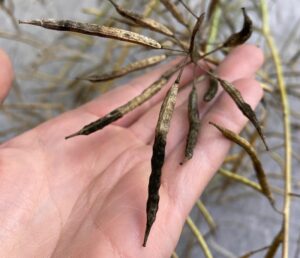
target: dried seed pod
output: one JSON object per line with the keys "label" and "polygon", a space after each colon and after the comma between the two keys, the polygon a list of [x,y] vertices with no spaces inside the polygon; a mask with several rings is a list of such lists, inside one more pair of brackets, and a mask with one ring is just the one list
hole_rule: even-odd
{"label": "dried seed pod", "polygon": [[169,0],[160,0],[160,1],[165,7],[173,16],[177,21],[189,29],[188,23],[186,21],[183,16],[180,12],[175,4],[174,4]]}
{"label": "dried seed pod", "polygon": [[169,70],[156,81],[147,88],[139,95],[134,98],[125,104],[117,108],[106,115],[95,121],[83,127],[82,129],[75,133],[66,137],[66,139],[81,135],[88,135],[102,129],[106,126],[119,119],[128,113],[144,103],[157,93],[165,85],[166,85],[170,77],[177,71],[181,68],[182,64],[181,64]]}
{"label": "dried seed pod", "polygon": [[211,101],[216,95],[218,90],[218,80],[216,78],[212,77],[210,77],[209,82],[209,87],[203,98],[204,101],[207,102]]}
{"label": "dried seed pod", "polygon": [[264,171],[261,163],[257,155],[255,150],[248,141],[237,134],[212,122],[208,122],[214,126],[228,139],[236,143],[242,147],[248,154],[250,157],[252,161],[252,163],[255,169],[256,175],[257,178],[262,190],[262,192],[268,199],[272,206],[276,209],[274,199],[268,183],[267,178]]}
{"label": "dried seed pod", "polygon": [[197,48],[195,48],[195,40],[196,36],[200,29],[205,17],[205,13],[202,13],[199,18],[198,18],[194,27],[192,33],[190,41],[190,46],[189,51],[191,58],[191,60],[195,63],[197,62],[200,57],[200,55],[198,53]]}
{"label": "dried seed pod", "polygon": [[88,135],[102,129],[106,126],[119,119],[129,112],[133,110],[137,107],[145,102],[158,92],[168,81],[168,79],[164,77],[162,77],[142,92],[141,94],[134,98],[130,101],[114,110],[97,120],[85,126],[79,131],[74,134],[71,135],[66,137],[66,139],[81,135]]}
{"label": "dried seed pod", "polygon": [[244,18],[244,22],[242,30],[240,32],[232,34],[225,42],[223,45],[223,47],[234,47],[238,45],[240,45],[244,43],[249,39],[252,34],[253,30],[253,25],[252,21],[248,15],[247,14],[245,8],[242,8],[242,10]]}
{"label": "dried seed pod", "polygon": [[230,96],[234,101],[243,114],[248,118],[255,127],[263,142],[265,146],[266,150],[269,150],[268,146],[266,142],[265,138],[255,113],[249,104],[245,102],[242,96],[238,90],[230,83],[215,76],[211,73],[208,74],[218,80],[223,88]]}
{"label": "dried seed pod", "polygon": [[234,47],[238,45],[242,44],[248,40],[252,34],[253,30],[253,26],[252,22],[250,18],[247,14],[245,8],[242,8],[244,19],[244,24],[242,29],[240,32],[232,34],[223,44],[216,48],[202,55],[200,58],[201,59],[205,58],[205,57],[214,53],[220,50],[224,50],[224,47]]}
{"label": "dried seed pod", "polygon": [[142,26],[161,33],[168,36],[173,36],[174,34],[171,30],[164,25],[152,19],[144,17],[141,15],[125,9],[115,3],[113,0],[109,0],[116,10],[120,15],[129,19]]}
{"label": "dried seed pod", "polygon": [[161,173],[164,162],[165,156],[165,149],[166,145],[167,135],[169,131],[171,119],[172,117],[176,102],[176,98],[178,93],[178,89],[182,70],[181,71],[172,87],[169,90],[162,104],[155,132],[155,138],[153,148],[153,153],[151,161],[151,167],[152,169],[149,181],[148,190],[148,196],[146,212],[147,214],[147,220],[144,238],[143,245],[145,248],[147,241],[148,237],[152,226],[155,220],[158,209],[159,201],[159,190],[161,183]]}
{"label": "dried seed pod", "polygon": [[83,79],[93,82],[100,82],[107,81],[121,77],[135,71],[141,70],[157,64],[167,59],[167,55],[163,54],[164,55],[160,55],[154,56],[131,63],[124,67],[118,70],[113,71],[109,73],[107,73],[100,75],[91,75]]}
{"label": "dried seed pod", "polygon": [[190,160],[193,156],[193,152],[197,142],[199,132],[200,124],[198,106],[198,98],[196,88],[193,86],[189,96],[188,109],[189,125],[189,129],[186,143],[185,152],[185,157],[184,161],[180,163],[181,165],[188,160]]}
{"label": "dried seed pod", "polygon": [[20,24],[29,24],[43,27],[49,29],[54,30],[65,31],[69,31],[106,38],[110,38],[114,39],[133,43],[153,48],[160,49],[162,48],[161,44],[155,40],[137,33],[121,29],[99,25],[86,23],[76,22],[69,20],[40,19],[42,20],[19,21]]}

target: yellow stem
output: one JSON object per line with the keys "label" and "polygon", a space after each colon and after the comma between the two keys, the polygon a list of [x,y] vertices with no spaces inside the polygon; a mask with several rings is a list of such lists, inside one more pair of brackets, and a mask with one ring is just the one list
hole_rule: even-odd
{"label": "yellow stem", "polygon": [[290,212],[291,198],[289,194],[291,190],[292,170],[292,153],[291,136],[290,115],[290,111],[289,104],[283,72],[282,67],[281,59],[274,40],[271,33],[269,23],[268,5],[266,0],[260,0],[263,24],[263,28],[262,29],[268,45],[276,68],[277,78],[277,82],[279,87],[282,105],[285,136],[285,167],[284,171],[285,177],[285,190],[284,211],[283,209],[284,217],[284,236],[282,254],[283,258],[289,258],[289,224]]}
{"label": "yellow stem", "polygon": [[191,218],[192,217],[188,217],[186,221],[191,230],[197,239],[203,251],[206,258],[213,258],[213,257],[205,240],[203,236]]}
{"label": "yellow stem", "polygon": [[262,190],[259,184],[245,177],[232,172],[224,169],[222,168],[220,168],[219,171],[220,174],[230,179],[234,180],[247,186],[261,193],[262,193]]}
{"label": "yellow stem", "polygon": [[201,200],[197,200],[196,206],[197,206],[200,212],[201,212],[209,226],[210,226],[211,230],[215,230],[217,226],[216,223],[213,218],[211,213],[209,212],[204,204]]}
{"label": "yellow stem", "polygon": [[220,22],[221,14],[221,8],[219,4],[216,5],[218,6],[216,6],[212,16],[212,20],[211,24],[208,38],[207,43],[208,43],[205,48],[205,53],[209,52],[213,50],[213,46],[212,43],[216,40],[218,35]]}

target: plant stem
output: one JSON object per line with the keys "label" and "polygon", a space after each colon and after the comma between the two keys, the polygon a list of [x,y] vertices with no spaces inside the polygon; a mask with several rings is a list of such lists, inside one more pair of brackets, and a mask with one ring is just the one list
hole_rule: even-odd
{"label": "plant stem", "polygon": [[191,218],[192,217],[188,217],[186,221],[191,230],[197,239],[204,253],[206,258],[213,258],[213,257],[205,240],[203,236]]}
{"label": "plant stem", "polygon": [[290,110],[288,98],[283,73],[281,59],[274,40],[271,33],[269,25],[269,17],[267,1],[265,0],[260,1],[262,15],[263,25],[262,29],[268,45],[275,65],[277,76],[277,80],[280,92],[281,99],[283,112],[284,129],[285,137],[285,188],[284,208],[283,212],[284,216],[283,228],[284,232],[284,236],[282,254],[283,258],[289,258],[289,229],[291,198],[289,194],[291,192],[292,168],[292,154],[291,133],[290,114]]}

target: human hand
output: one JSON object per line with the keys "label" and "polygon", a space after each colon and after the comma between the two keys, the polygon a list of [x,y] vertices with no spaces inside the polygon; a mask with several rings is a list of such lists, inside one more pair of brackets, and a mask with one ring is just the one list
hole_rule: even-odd
{"label": "human hand", "polygon": [[[247,121],[227,94],[220,93],[213,104],[200,104],[202,125],[193,159],[182,166],[178,165],[184,156],[185,138],[188,130],[187,111],[187,98],[190,88],[183,89],[179,94],[169,133],[160,191],[160,206],[145,249],[142,245],[146,222],[146,207],[148,182],[151,169],[150,164],[154,132],[162,99],[168,87],[148,102],[112,125],[87,137],[78,137],[65,141],[64,137],[76,131],[86,124],[95,120],[138,94],[170,66],[170,64],[138,78],[127,84],[103,95],[91,102],[79,108],[61,115],[1,145],[0,150],[0,257],[149,257],[164,258],[169,257],[176,246],[187,215],[209,181],[222,163],[231,143],[207,122],[212,121],[236,132],[240,131]],[[262,89],[254,79],[255,73],[262,63],[263,59],[261,52],[254,46],[247,45],[235,48],[217,69],[219,77],[232,82],[241,92],[245,99],[252,107],[256,106],[262,95]],[[12,74],[7,57],[0,51],[0,97],[3,99],[8,91]],[[186,84],[192,80],[192,67],[185,69],[182,79],[182,84]],[[197,85],[200,100],[206,89],[205,85]]]}

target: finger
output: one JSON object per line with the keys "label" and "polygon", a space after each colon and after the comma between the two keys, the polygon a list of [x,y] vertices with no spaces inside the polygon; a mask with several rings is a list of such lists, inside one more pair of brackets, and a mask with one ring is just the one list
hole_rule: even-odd
{"label": "finger", "polygon": [[[126,84],[101,96],[95,100],[85,105],[80,108],[82,111],[87,112],[100,117],[108,113],[118,107],[126,103],[133,98],[139,95],[143,90],[149,86],[159,78],[165,72],[176,64],[183,59],[176,59],[165,65],[143,76],[141,76]],[[116,122],[115,124],[123,126],[127,126],[134,121],[142,114],[161,100],[174,80],[175,80],[174,75],[161,91],[144,104],[128,114],[123,118]],[[189,83],[192,77],[193,73],[193,66],[189,65],[185,71],[182,76],[182,85]],[[196,73],[200,74],[202,70],[198,67]]]}
{"label": "finger", "polygon": [[4,51],[0,49],[0,101],[3,102],[6,97],[7,96],[12,82],[13,74],[13,70],[11,62],[8,56]]}
{"label": "finger", "polygon": [[233,49],[229,54],[222,64],[222,69],[219,69],[218,74],[222,79],[232,81],[234,77],[236,81],[239,78],[250,78],[254,76],[254,74],[260,67],[263,63],[264,59],[263,53],[261,49],[254,45],[244,44]]}
{"label": "finger", "polygon": [[[229,81],[234,81],[241,78],[249,78],[254,77],[255,73],[263,63],[263,56],[261,51],[256,46],[248,45],[238,47],[232,51],[226,59],[220,65],[217,70],[217,74],[222,78]],[[183,135],[187,134],[188,123],[187,118],[187,101],[190,88],[186,88],[179,94],[177,102],[177,107],[173,115],[170,132],[168,138],[168,149],[172,148],[182,139]],[[161,103],[158,103],[154,108],[150,110],[137,120],[130,128],[134,134],[138,136],[144,142],[148,143],[152,140]],[[197,86],[200,103],[199,109],[202,116],[205,113],[213,103],[213,101],[208,104],[201,101],[203,96],[207,89],[207,85],[203,83]],[[221,90],[219,90],[220,95]]]}
{"label": "finger", "polygon": [[[184,139],[171,151],[165,164],[164,168],[162,181],[172,199],[176,201],[177,206],[181,211],[186,216],[196,200],[223,161],[230,147],[230,142],[222,136],[218,130],[209,125],[209,121],[214,122],[237,133],[239,133],[248,120],[243,115],[229,96],[224,91],[216,103],[207,113],[202,120],[202,125],[199,136],[193,159],[187,162],[180,167],[179,163],[182,159],[184,151],[185,143]],[[235,82],[235,86],[241,93],[249,104],[253,107],[257,105],[263,93],[259,83],[252,79],[243,79]]]}

